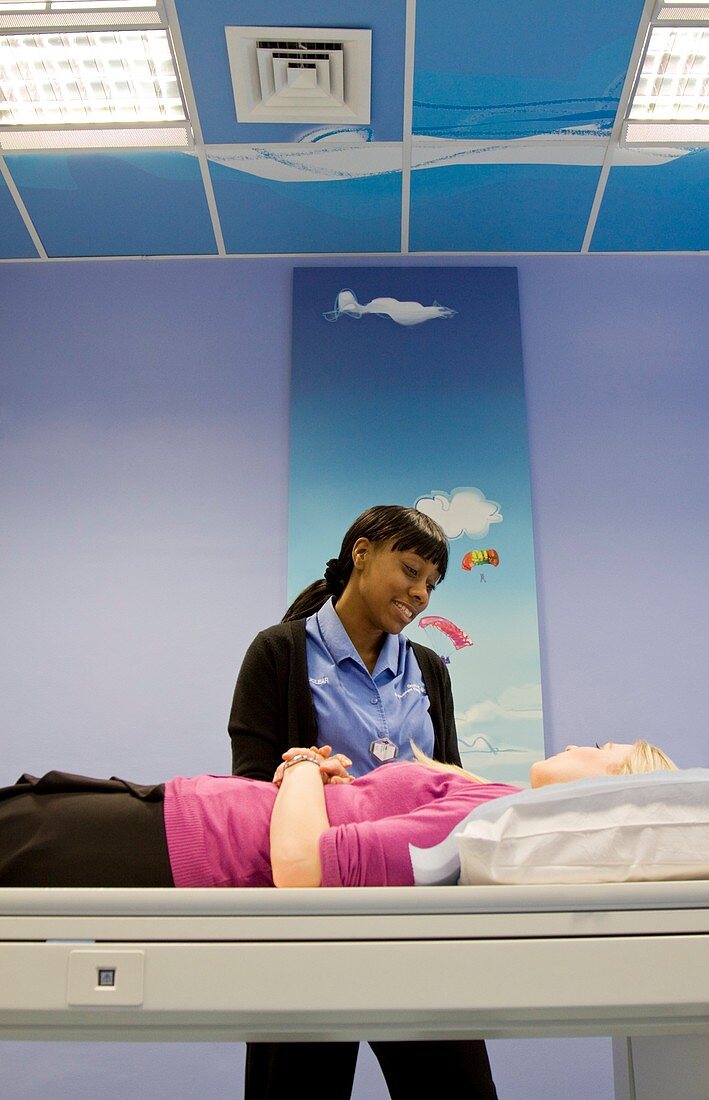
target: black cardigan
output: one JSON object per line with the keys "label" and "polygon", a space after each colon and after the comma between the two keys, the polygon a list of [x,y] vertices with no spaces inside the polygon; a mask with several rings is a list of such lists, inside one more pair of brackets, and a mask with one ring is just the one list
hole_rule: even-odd
{"label": "black cardigan", "polygon": [[[270,781],[284,751],[291,747],[307,747],[316,744],[318,735],[316,716],[308,679],[305,620],[300,619],[277,625],[260,632],[247,650],[237,680],[228,728],[232,744],[232,774]],[[429,699],[430,713],[434,730],[434,757],[442,762],[460,764],[450,679],[445,665],[433,651],[409,640],[419,664]]]}

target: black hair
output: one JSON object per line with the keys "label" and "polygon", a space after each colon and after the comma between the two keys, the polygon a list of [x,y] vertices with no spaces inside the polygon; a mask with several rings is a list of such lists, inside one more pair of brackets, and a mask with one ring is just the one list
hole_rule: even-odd
{"label": "black hair", "polygon": [[344,590],[350,578],[353,568],[352,552],[356,541],[365,537],[375,544],[393,540],[392,551],[411,551],[435,565],[443,581],[448,563],[448,539],[438,523],[418,510],[397,505],[378,505],[368,509],[355,520],[344,536],[338,557],[328,560],[324,577],[311,584],[298,595],[284,615],[282,622],[305,618],[319,610],[331,596],[338,598]]}

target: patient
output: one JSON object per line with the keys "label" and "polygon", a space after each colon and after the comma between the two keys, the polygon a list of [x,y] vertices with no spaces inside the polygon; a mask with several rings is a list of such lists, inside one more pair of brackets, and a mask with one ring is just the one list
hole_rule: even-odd
{"label": "patient", "polygon": [[[417,753],[417,761],[392,761],[355,780],[346,773],[350,760],[325,746],[288,750],[271,783],[241,777],[200,775],[192,778],[176,777],[161,785],[143,786],[119,779],[99,780],[52,771],[39,779],[25,775],[14,786],[0,789],[0,886],[123,887],[227,887],[408,886],[417,884],[409,847],[427,849],[439,843],[480,804],[518,792],[519,787],[487,782],[457,767],[434,762]],[[608,743],[591,747],[575,746],[531,766],[531,788],[592,777],[676,768],[662,751],[641,740],[632,745]]]}

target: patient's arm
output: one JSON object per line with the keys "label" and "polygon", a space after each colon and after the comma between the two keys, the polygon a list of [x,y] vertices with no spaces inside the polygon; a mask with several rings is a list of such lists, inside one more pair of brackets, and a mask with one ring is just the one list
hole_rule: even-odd
{"label": "patient's arm", "polygon": [[301,752],[317,760],[316,765],[304,759],[284,769],[272,814],[270,828],[270,850],[273,881],[276,887],[320,887],[322,874],[319,850],[319,838],[330,826],[326,808],[323,781],[316,753],[309,750],[291,750],[286,756],[291,757]]}

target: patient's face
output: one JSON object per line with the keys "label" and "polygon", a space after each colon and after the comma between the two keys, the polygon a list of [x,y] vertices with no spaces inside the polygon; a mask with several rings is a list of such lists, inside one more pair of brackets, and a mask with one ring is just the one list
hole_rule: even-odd
{"label": "patient's face", "polygon": [[632,748],[630,744],[608,742],[597,746],[580,746],[570,745],[562,752],[534,764],[530,770],[530,783],[533,788],[554,783],[564,782],[616,773],[624,763]]}

